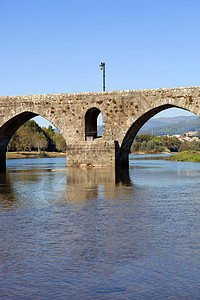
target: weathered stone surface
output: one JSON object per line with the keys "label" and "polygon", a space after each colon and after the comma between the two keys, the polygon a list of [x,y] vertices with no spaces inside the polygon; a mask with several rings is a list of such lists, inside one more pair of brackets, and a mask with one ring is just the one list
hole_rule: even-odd
{"label": "weathered stone surface", "polygon": [[96,139],[98,140],[91,141],[87,141],[75,143],[67,146],[66,154],[66,162],[68,166],[71,166],[75,165],[79,166],[84,164],[90,166],[104,166],[115,165],[115,147],[114,142],[110,142],[100,141],[100,139]]}
{"label": "weathered stone surface", "polygon": [[[157,113],[165,109],[172,107],[177,107],[185,109],[194,113],[200,117],[200,87],[188,87],[186,88],[177,88],[146,90],[136,90],[107,92],[85,93],[67,94],[45,95],[14,96],[8,97],[0,97],[0,152],[3,158],[8,143],[14,132],[26,121],[37,115],[41,115],[52,123],[60,132],[66,141],[67,147],[67,164],[88,164],[97,165],[101,164],[112,165],[116,164],[119,165],[127,164],[128,160],[128,153],[133,140],[139,129],[152,117]],[[85,118],[87,111],[93,108],[96,113],[99,109],[103,116],[103,134],[102,138],[91,141],[86,141],[85,132]]]}

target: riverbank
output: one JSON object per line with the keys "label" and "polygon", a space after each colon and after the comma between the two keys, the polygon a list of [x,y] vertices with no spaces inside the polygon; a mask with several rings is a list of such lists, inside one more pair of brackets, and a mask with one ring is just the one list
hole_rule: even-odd
{"label": "riverbank", "polygon": [[168,151],[167,153],[167,151],[163,152],[157,151],[135,151],[137,152],[132,152],[129,154],[137,155],[137,154],[141,155],[146,154],[144,155],[149,154],[168,154],[173,153]]}
{"label": "riverbank", "polygon": [[[134,154],[139,155],[154,154],[168,154],[168,156],[164,156],[156,157],[156,159],[167,160],[174,161],[191,162],[200,162],[200,151],[190,150],[186,151],[177,153],[171,152],[172,153],[164,152],[155,153],[149,152],[135,152],[130,154]],[[145,159],[150,159],[148,160],[155,159],[153,156],[151,156],[149,157],[148,158],[146,157]],[[170,154],[172,155],[169,155]]]}
{"label": "riverbank", "polygon": [[66,157],[66,153],[60,152],[42,152],[40,153],[35,151],[27,152],[25,151],[23,152],[19,151],[21,152],[7,152],[6,154],[6,158],[9,159],[22,159],[27,158],[25,159],[34,158],[51,158],[62,157]]}
{"label": "riverbank", "polygon": [[191,151],[186,151],[178,153],[177,154],[166,157],[165,158],[166,160],[175,161],[192,162],[200,162],[200,151],[195,151],[189,150]]}
{"label": "riverbank", "polygon": [[[66,157],[66,153],[60,152],[42,152],[40,153],[32,151],[33,152],[28,152],[24,151],[26,152],[7,152],[6,154],[6,158],[9,159],[18,159],[41,158],[51,158],[62,157]],[[160,159],[164,159],[172,161],[181,161],[200,162],[200,151],[194,151],[190,150],[190,151],[181,152],[174,155],[170,155],[165,157],[161,157]],[[168,154],[170,153],[164,152],[160,153],[140,152],[130,153],[132,154]]]}

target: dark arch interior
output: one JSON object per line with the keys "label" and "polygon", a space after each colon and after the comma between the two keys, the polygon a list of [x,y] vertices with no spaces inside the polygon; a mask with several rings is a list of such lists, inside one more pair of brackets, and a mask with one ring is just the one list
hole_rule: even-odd
{"label": "dark arch interior", "polygon": [[88,110],[85,115],[85,140],[87,141],[91,141],[99,137],[97,133],[97,119],[98,117],[101,112],[99,109],[94,107]]}

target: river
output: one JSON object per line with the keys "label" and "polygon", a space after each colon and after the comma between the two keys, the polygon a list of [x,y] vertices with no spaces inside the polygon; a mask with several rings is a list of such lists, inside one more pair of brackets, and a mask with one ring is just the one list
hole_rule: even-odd
{"label": "river", "polygon": [[144,155],[130,155],[130,171],[117,174],[111,169],[72,169],[56,172],[55,169],[65,169],[65,158],[7,160],[8,173],[0,177],[0,299],[134,299],[200,299],[200,163],[161,161],[156,155],[153,160],[146,160]]}

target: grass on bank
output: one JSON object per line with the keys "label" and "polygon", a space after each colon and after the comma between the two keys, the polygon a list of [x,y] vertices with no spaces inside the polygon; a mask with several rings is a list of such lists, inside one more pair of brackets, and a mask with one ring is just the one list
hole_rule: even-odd
{"label": "grass on bank", "polygon": [[61,157],[66,157],[66,153],[60,152],[41,152],[33,151],[29,152],[23,151],[25,152],[22,151],[18,152],[7,152],[6,154],[6,158],[9,159],[15,159],[32,158],[44,158]]}
{"label": "grass on bank", "polygon": [[190,162],[200,162],[200,151],[189,150],[187,151],[181,152],[174,155],[172,155],[168,157],[165,158],[165,159],[173,161],[177,161]]}

